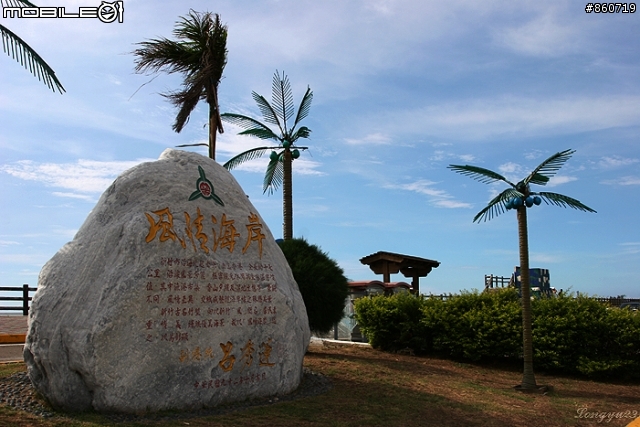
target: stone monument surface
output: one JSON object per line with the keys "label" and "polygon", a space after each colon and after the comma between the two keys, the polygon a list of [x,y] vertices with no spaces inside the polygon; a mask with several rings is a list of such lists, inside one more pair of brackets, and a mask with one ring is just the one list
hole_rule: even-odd
{"label": "stone monument surface", "polygon": [[157,161],[141,164],[121,174],[104,193],[72,241],[66,244],[42,269],[30,314],[24,357],[30,377],[36,389],[55,407],[68,411],[133,412],[208,408],[224,403],[287,393],[296,389],[302,379],[302,363],[310,336],[305,306],[285,258],[265,223],[231,174],[214,161],[195,153],[166,149]]}

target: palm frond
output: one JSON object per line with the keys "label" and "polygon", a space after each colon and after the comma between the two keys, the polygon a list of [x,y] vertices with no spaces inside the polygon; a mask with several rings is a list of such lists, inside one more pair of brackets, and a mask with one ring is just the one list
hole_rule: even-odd
{"label": "palm frond", "polygon": [[567,196],[555,193],[545,192],[539,192],[534,194],[539,195],[546,204],[551,204],[565,208],[570,207],[574,209],[583,211],[596,213],[596,211],[577,200]]}
{"label": "palm frond", "polygon": [[183,72],[187,73],[191,71],[193,64],[194,51],[179,43],[165,38],[160,38],[138,43],[136,44],[141,47],[132,52],[136,58],[134,60],[136,73],[142,73],[162,71],[169,73]]}
{"label": "palm frond", "polygon": [[241,135],[245,135],[252,136],[265,140],[273,140],[280,143],[280,138],[269,129],[254,128],[252,129],[248,129],[237,134]]}
{"label": "palm frond", "polygon": [[[523,180],[524,184],[534,183],[540,185],[544,185],[548,182],[550,177],[552,177],[575,152],[575,150],[568,149],[553,155],[541,163],[528,177]],[[542,178],[541,177],[547,178],[546,180]]]}
{"label": "palm frond", "polygon": [[272,107],[269,103],[263,96],[256,93],[257,92],[252,92],[252,96],[259,108],[262,114],[265,121],[269,123],[277,125],[281,132],[284,133],[283,127],[276,113]]}
{"label": "palm frond", "polygon": [[277,70],[276,71],[273,78],[272,87],[272,107],[276,114],[281,119],[283,130],[285,135],[287,132],[287,123],[293,114],[294,112],[293,97],[290,83],[287,76],[283,73],[281,78]]}
{"label": "palm frond", "polygon": [[489,202],[487,206],[483,209],[474,217],[473,222],[487,221],[507,211],[506,206],[507,201],[515,197],[523,197],[523,194],[512,188],[508,188],[500,193]]}
{"label": "palm frond", "polygon": [[544,186],[548,182],[550,178],[541,174],[537,173],[530,175],[531,179],[528,182],[532,184],[535,184]]}
{"label": "palm frond", "polygon": [[199,13],[191,9],[187,18],[183,17],[177,22],[173,32],[174,36],[180,40],[177,44],[183,48],[182,55],[173,57],[177,61],[172,65],[187,73],[187,79],[193,80],[196,75],[203,75],[217,87],[222,77],[222,73],[227,61],[227,51],[226,47],[227,35],[227,27],[221,23],[220,16],[211,12]]}
{"label": "palm frond", "polygon": [[207,146],[208,148],[209,144],[207,143],[195,143],[191,144],[182,144],[175,146],[178,147],[183,147],[200,146]]}
{"label": "palm frond", "polygon": [[310,109],[311,104],[313,97],[313,93],[309,87],[308,87],[306,92],[301,101],[293,127],[294,129],[300,121],[307,117]]}
{"label": "palm frond", "polygon": [[506,178],[499,174],[490,170],[483,168],[475,166],[467,165],[449,165],[448,168],[458,173],[471,177],[471,178],[483,183],[490,183],[498,181],[502,181],[507,183],[514,187],[516,186],[507,180]]}
{"label": "palm frond", "polygon": [[173,105],[179,108],[179,110],[172,128],[175,132],[179,133],[188,121],[191,113],[195,108],[200,99],[204,96],[204,87],[197,85],[190,85],[183,90],[166,94],[160,94],[164,97],[168,98]]}
{"label": "palm frond", "polygon": [[246,130],[247,129],[260,128],[266,130],[270,130],[267,126],[257,120],[250,117],[238,114],[232,113],[222,113],[221,116],[222,120],[227,122],[238,126]]}
{"label": "palm frond", "polygon": [[238,126],[246,130],[238,133],[242,135],[248,135],[257,137],[261,139],[271,139],[280,142],[280,138],[268,127],[262,123],[250,117],[233,113],[223,113],[221,116],[222,120]]}
{"label": "palm frond", "polygon": [[246,151],[235,156],[227,161],[223,166],[226,170],[231,170],[245,162],[259,158],[265,154],[271,147],[258,147]]}
{"label": "palm frond", "polygon": [[282,185],[284,178],[284,174],[283,159],[284,151],[282,151],[276,159],[272,159],[268,164],[263,183],[263,193],[266,193],[268,189],[270,195]]}
{"label": "palm frond", "polygon": [[[3,49],[5,53],[10,56],[53,91],[58,90],[61,94],[66,91],[56,76],[54,71],[38,53],[30,47],[27,43],[14,33],[7,28],[0,24],[0,34],[2,38]],[[34,7],[30,2],[21,2]]]}
{"label": "palm frond", "polygon": [[311,132],[312,131],[308,128],[304,126],[302,126],[297,130],[291,138],[292,143],[296,141],[297,139],[302,138],[308,138]]}

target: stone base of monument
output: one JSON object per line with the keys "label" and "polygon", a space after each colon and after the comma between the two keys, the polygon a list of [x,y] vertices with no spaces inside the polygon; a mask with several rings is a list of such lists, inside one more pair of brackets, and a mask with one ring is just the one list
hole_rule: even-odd
{"label": "stone base of monument", "polygon": [[291,393],[299,386],[302,376],[302,363],[310,336],[305,306],[288,264],[266,224],[230,173],[214,161],[197,154],[168,149],[158,161],[141,164],[123,173],[105,192],[72,241],[64,246],[42,269],[33,301],[24,353],[30,379],[40,394],[59,410],[136,413],[154,411],[211,408],[222,404]]}
{"label": "stone base of monument", "polygon": [[524,393],[531,394],[546,394],[553,391],[553,387],[551,386],[543,385],[539,385],[535,387],[527,388],[522,387],[522,385],[516,385],[518,386],[514,386],[514,390],[517,391]]}

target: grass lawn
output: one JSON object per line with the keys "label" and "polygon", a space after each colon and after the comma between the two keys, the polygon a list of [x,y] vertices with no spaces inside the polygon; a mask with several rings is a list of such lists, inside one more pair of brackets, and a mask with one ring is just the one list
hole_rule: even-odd
{"label": "grass lawn", "polygon": [[[139,419],[133,422],[116,423],[98,414],[69,415],[59,414],[50,418],[42,418],[0,405],[0,426],[100,426],[117,425],[140,426],[210,426],[214,427],[259,426],[269,427],[274,426],[296,427],[301,426],[396,426],[401,427],[430,426],[626,426],[640,415],[640,385],[607,383],[535,373],[538,383],[553,386],[553,391],[545,395],[523,394],[512,390],[521,380],[520,366],[472,365],[437,359],[379,352],[368,347],[326,344],[312,347],[305,358],[305,366],[330,378],[334,387],[328,392],[318,396],[253,408],[223,415],[165,420]],[[0,365],[0,379],[25,368],[23,364]],[[611,413],[618,417],[610,420],[597,418]]]}

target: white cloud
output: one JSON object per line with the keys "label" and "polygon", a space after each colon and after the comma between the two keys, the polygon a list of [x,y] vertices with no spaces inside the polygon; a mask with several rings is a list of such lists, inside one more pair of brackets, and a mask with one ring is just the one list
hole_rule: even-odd
{"label": "white cloud", "polygon": [[52,192],[52,195],[60,197],[73,198],[84,200],[90,202],[95,202],[96,200],[95,198],[90,196],[81,194],[64,192]]}
{"label": "white cloud", "polygon": [[461,155],[448,152],[441,150],[436,150],[432,156],[429,159],[433,161],[442,161],[446,159],[458,159],[464,162],[469,163],[475,161],[475,156],[468,154],[461,154]]}
{"label": "white cloud", "polygon": [[534,17],[529,21],[521,25],[501,28],[494,32],[493,37],[496,44],[506,47],[512,51],[526,55],[540,57],[553,57],[575,52],[579,44],[575,42],[580,41],[580,33],[577,28],[573,27],[565,22],[558,22],[558,12],[554,6],[548,4],[540,8],[546,12]]}
{"label": "white cloud", "polygon": [[441,200],[436,200],[432,202],[436,206],[444,208],[471,208],[472,206],[468,203],[445,199],[439,199]]}
{"label": "white cloud", "polygon": [[[98,161],[81,159],[74,163],[39,163],[28,160],[23,160],[10,164],[0,165],[0,170],[20,179],[39,182],[47,186],[67,189],[80,193],[101,193],[110,185],[119,174],[132,167],[145,161],[151,161],[151,159],[141,159],[133,161]],[[67,193],[58,192],[57,196],[84,198],[80,195],[71,196]]]}
{"label": "white cloud", "polygon": [[389,123],[390,132],[400,134],[411,133],[457,139],[483,140],[498,136],[518,135],[520,137],[528,137],[571,132],[583,132],[625,126],[632,126],[640,124],[640,111],[637,107],[640,102],[640,96],[623,94],[602,96],[573,96],[537,98],[522,96],[504,95],[491,98],[479,98],[445,102],[408,110],[394,111],[378,117],[367,117],[367,121]]}
{"label": "white cloud", "polygon": [[578,178],[570,176],[558,175],[554,175],[556,176],[551,177],[547,185],[549,187],[553,187],[577,180]]}
{"label": "white cloud", "polygon": [[430,157],[430,160],[435,161],[441,161],[445,159],[446,155],[446,154],[444,151],[440,150],[436,150],[434,153],[434,155]]}
{"label": "white cloud", "polygon": [[619,245],[623,247],[623,254],[630,255],[632,255],[640,253],[640,242],[627,242],[625,243],[620,243]]}
{"label": "white cloud", "polygon": [[630,185],[640,185],[640,177],[632,176],[626,176],[617,179],[611,180],[606,180],[601,182],[602,184],[611,185],[629,186]]}
{"label": "white cloud", "polygon": [[528,160],[535,160],[543,156],[544,154],[542,151],[533,149],[535,150],[531,150],[525,154],[525,158]]}
{"label": "white cloud", "polygon": [[498,168],[499,171],[505,174],[512,174],[517,172],[521,172],[523,169],[521,165],[511,162],[507,162],[507,163],[500,165]]}
{"label": "white cloud", "polygon": [[470,204],[453,200],[453,197],[443,190],[435,189],[432,186],[438,183],[426,180],[420,180],[407,184],[389,184],[384,186],[385,188],[406,190],[429,196],[431,197],[430,202],[437,207],[448,208],[471,208]]}
{"label": "white cloud", "polygon": [[640,160],[635,158],[623,158],[619,156],[614,156],[610,157],[604,157],[597,163],[601,167],[607,169],[617,168],[634,164],[640,162]]}
{"label": "white cloud", "polygon": [[388,145],[392,142],[390,137],[381,133],[373,133],[358,139],[354,138],[345,138],[345,143],[352,145]]}

